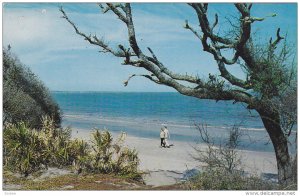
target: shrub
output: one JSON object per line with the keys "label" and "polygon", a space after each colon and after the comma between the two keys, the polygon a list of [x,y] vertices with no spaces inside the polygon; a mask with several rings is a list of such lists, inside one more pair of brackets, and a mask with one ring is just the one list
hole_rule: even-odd
{"label": "shrub", "polygon": [[136,150],[132,150],[122,145],[124,139],[125,139],[123,134],[116,142],[114,142],[111,134],[107,131],[102,131],[96,130],[92,135],[92,141],[90,145],[86,141],[77,139],[71,141],[71,129],[67,128],[58,128],[56,127],[53,119],[46,116],[42,118],[42,127],[39,131],[30,128],[23,122],[15,124],[7,123],[4,129],[4,166],[10,170],[15,172],[19,172],[27,176],[31,173],[37,171],[42,168],[52,166],[56,167],[71,166],[79,173],[83,171],[97,173],[114,174],[128,177],[132,179],[141,180],[141,175],[138,171],[139,158]]}
{"label": "shrub", "polygon": [[15,125],[11,125],[7,126],[4,132],[4,155],[5,159],[4,164],[8,166],[12,171],[18,171],[26,176],[31,173],[39,169],[43,161],[43,154],[42,150],[45,147],[43,142],[38,138],[38,133],[33,130],[28,129],[25,123],[22,122]]}
{"label": "shrub", "polygon": [[13,55],[9,49],[3,49],[3,123],[13,123],[26,122],[27,126],[34,128],[40,128],[41,122],[41,117],[46,115],[50,116],[54,119],[56,127],[59,127],[61,122],[61,116],[59,108],[57,103],[53,99],[49,91],[38,77],[27,67],[21,63],[17,57]]}
{"label": "shrub", "polygon": [[229,132],[228,136],[225,140],[221,141],[217,144],[216,142],[209,134],[206,126],[202,125],[196,125],[201,137],[202,141],[206,144],[207,148],[203,149],[203,148],[194,147],[197,155],[192,158],[205,164],[203,171],[198,174],[187,181],[186,184],[187,188],[191,189],[202,190],[261,190],[274,189],[278,188],[277,185],[270,182],[263,181],[262,179],[256,176],[251,176],[247,175],[242,169],[241,158],[238,153],[237,149],[239,145],[240,141],[241,133],[238,127],[234,126]]}
{"label": "shrub", "polygon": [[237,171],[229,173],[228,170],[220,168],[216,168],[209,170],[205,170],[189,180],[186,184],[189,189],[196,190],[274,190],[278,188],[276,184],[269,182],[264,181],[258,177],[254,176],[246,176],[243,172]]}
{"label": "shrub", "polygon": [[241,158],[238,153],[237,149],[239,145],[242,134],[238,127],[234,126],[229,130],[228,134],[228,138],[225,139],[217,143],[209,134],[206,126],[202,125],[195,125],[200,134],[201,139],[205,144],[208,147],[205,149],[194,147],[196,154],[193,158],[198,161],[205,163],[208,170],[217,168],[221,168],[226,170],[230,173],[234,172],[235,170],[240,169],[241,163]]}
{"label": "shrub", "polygon": [[92,172],[101,173],[113,173],[125,176],[136,179],[140,179],[141,175],[138,171],[138,166],[139,162],[138,155],[135,149],[133,150],[123,146],[124,136],[125,135],[121,135],[117,141],[117,142],[113,143],[113,139],[111,134],[106,130],[102,131],[102,132],[96,129],[92,136],[92,154],[91,158],[92,160],[88,168],[92,169]]}
{"label": "shrub", "polygon": [[89,167],[91,160],[91,156],[89,147],[88,143],[82,140],[76,139],[74,140],[70,140],[68,143],[67,150],[68,160],[72,163],[73,169],[79,173],[84,169],[86,170],[90,170],[90,167]]}
{"label": "shrub", "polygon": [[70,136],[71,130],[68,128],[64,129],[60,128],[56,128],[54,122],[51,118],[47,117],[43,117],[43,121],[41,130],[31,129],[26,123],[22,122],[15,124],[7,124],[4,128],[4,165],[8,167],[10,170],[19,172],[25,176],[42,168],[43,167],[53,166],[60,167],[70,165],[72,160],[76,156],[71,156],[76,153],[76,149],[74,153],[74,148],[70,140]]}
{"label": "shrub", "polygon": [[42,124],[41,129],[38,133],[39,139],[45,144],[45,148],[41,150],[43,151],[44,164],[47,166],[59,166],[57,167],[65,166],[70,164],[70,158],[69,141],[71,137],[71,129],[67,127],[68,128],[62,129],[64,128],[57,128],[53,119],[47,116],[43,117],[42,118]]}

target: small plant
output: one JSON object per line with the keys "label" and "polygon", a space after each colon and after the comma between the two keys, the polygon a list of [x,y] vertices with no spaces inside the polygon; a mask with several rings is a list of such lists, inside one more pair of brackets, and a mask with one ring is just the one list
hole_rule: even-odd
{"label": "small plant", "polygon": [[137,151],[134,149],[132,150],[128,148],[124,148],[119,155],[116,162],[117,169],[120,170],[120,173],[125,176],[130,176],[128,177],[138,180],[142,179],[141,178],[141,176],[139,172],[138,171],[139,160]]}
{"label": "small plant", "polygon": [[123,147],[123,142],[125,139],[125,135],[123,134],[118,138],[117,142],[113,143],[113,139],[111,134],[106,130],[101,132],[97,128],[92,135],[93,136],[92,143],[92,157],[91,168],[93,172],[108,173],[112,173],[129,177],[135,179],[140,179],[141,175],[138,171],[138,166],[139,162],[138,155],[135,149],[132,150],[126,147]]}
{"label": "small plant", "polygon": [[72,163],[73,169],[78,172],[76,173],[81,173],[83,169],[85,169],[89,166],[90,162],[90,154],[89,145],[85,141],[77,139],[76,139],[68,142],[66,149],[67,160]]}
{"label": "small plant", "polygon": [[41,150],[44,148],[44,143],[40,141],[37,133],[35,130],[31,130],[27,127],[25,123],[22,122],[15,125],[11,125],[7,127],[4,131],[4,150],[5,160],[4,164],[14,171],[18,171],[26,176],[35,171],[39,169],[43,161],[42,154]]}
{"label": "small plant", "polygon": [[231,173],[228,172],[228,170],[220,168],[216,168],[204,171],[195,176],[186,183],[186,185],[189,189],[196,190],[275,190],[279,187],[277,185],[270,182],[264,181],[258,177],[254,176],[249,177],[243,174],[243,172],[236,171]]}
{"label": "small plant", "polygon": [[233,173],[236,170],[240,169],[241,163],[241,157],[238,155],[237,148],[240,142],[241,133],[238,127],[234,126],[229,132],[228,137],[226,141],[221,141],[217,145],[213,138],[211,138],[205,125],[196,125],[196,129],[197,128],[200,134],[201,140],[206,144],[207,148],[203,149],[194,146],[195,152],[196,150],[197,155],[192,158],[206,164],[206,167],[208,170],[218,168],[226,169],[229,173]]}
{"label": "small plant", "polygon": [[113,139],[111,135],[108,131],[104,131],[102,132],[97,129],[96,129],[94,133],[92,135],[92,142],[93,156],[92,167],[94,171],[94,172],[107,173],[111,173],[113,170],[113,163],[112,158],[113,152],[112,143]]}
{"label": "small plant", "polygon": [[67,127],[68,128],[62,129],[64,128],[57,128],[53,119],[47,116],[46,116],[42,118],[42,127],[38,135],[41,141],[43,141],[45,145],[45,148],[40,150],[42,150],[44,154],[45,164],[51,166],[56,166],[60,167],[62,166],[69,165],[70,164],[68,152],[68,143],[71,137],[71,129]]}
{"label": "small plant", "polygon": [[243,171],[241,163],[241,158],[238,153],[237,149],[239,145],[242,134],[238,127],[234,126],[229,132],[227,139],[216,144],[216,141],[209,135],[206,125],[196,125],[197,128],[200,134],[201,140],[206,144],[207,148],[204,149],[195,147],[194,148],[196,151],[197,155],[192,158],[206,164],[204,168],[203,166],[203,171],[198,174],[187,181],[186,185],[188,189],[199,190],[273,190],[277,188],[277,185],[270,182],[263,181],[262,179],[256,176],[250,176]]}
{"label": "small plant", "polygon": [[14,171],[20,172],[26,176],[33,172],[38,170],[43,167],[54,166],[61,167],[70,164],[69,155],[68,145],[71,131],[69,128],[64,129],[60,128],[56,128],[54,122],[51,118],[47,117],[43,117],[41,130],[38,131],[34,129],[29,128],[26,123],[23,122],[15,124],[6,124],[4,128],[4,165]]}

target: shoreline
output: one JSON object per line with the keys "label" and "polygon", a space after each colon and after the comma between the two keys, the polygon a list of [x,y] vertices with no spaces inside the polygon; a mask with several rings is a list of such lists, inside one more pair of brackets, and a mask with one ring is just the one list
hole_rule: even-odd
{"label": "shoreline", "polygon": [[[180,181],[187,170],[196,169],[200,169],[203,164],[193,159],[191,155],[195,155],[194,144],[202,149],[206,148],[204,144],[197,144],[192,142],[174,141],[170,140],[170,144],[175,144],[170,148],[161,148],[160,146],[159,135],[157,139],[139,137],[126,134],[124,145],[130,148],[134,148],[137,150],[140,161],[139,169],[149,174],[144,176],[144,180],[147,185],[157,186],[162,185],[170,185]],[[241,158],[242,166],[243,170],[250,174],[259,176],[263,173],[277,174],[277,169],[275,155],[276,153],[246,150],[238,150],[238,153]],[[93,131],[85,129],[72,128],[72,139],[77,138],[89,141],[91,134]],[[111,133],[114,139],[118,138],[119,134],[112,132]]]}
{"label": "shoreline", "polygon": [[[171,122],[150,121],[145,119],[141,121],[132,119],[122,118],[99,117],[81,116],[75,116],[73,117],[68,114],[64,120],[63,126],[69,126],[76,129],[83,129],[88,131],[93,130],[90,128],[97,127],[101,129],[106,128],[113,133],[120,133],[120,131],[125,131],[129,135],[136,137],[156,139],[162,124],[166,124],[171,132],[171,138],[177,141],[188,142],[200,142],[199,130],[195,126],[191,125],[183,125],[179,123],[172,124]],[[268,143],[269,137],[266,131],[250,129],[242,127],[239,128],[241,135],[240,140],[240,144],[238,149],[243,150],[257,151],[270,152],[274,152],[272,144]],[[232,127],[228,125],[223,126],[207,125],[203,125],[209,132],[211,137],[217,142],[221,142],[228,137],[229,130],[232,130]],[[292,132],[292,137],[295,137],[293,133]],[[179,124],[181,126],[176,126]]]}
{"label": "shoreline", "polygon": [[[109,118],[101,116],[93,116],[95,117],[79,114],[72,114],[68,113],[70,114],[64,114],[62,118],[66,118],[70,120],[89,120],[93,119],[93,120],[97,121],[101,120],[102,122],[117,123],[135,124],[139,124],[140,123],[136,121],[136,118],[130,120],[130,118],[114,117]],[[146,121],[147,124],[155,124],[153,125],[162,124],[168,124],[168,126],[176,128],[192,128],[195,126],[192,124],[178,124],[174,121],[163,121],[159,122],[155,121]],[[245,127],[241,126],[240,129],[244,131],[258,132],[262,132],[266,131],[264,127]],[[228,126],[220,125],[205,124],[205,122],[204,125],[211,129],[231,129],[233,125],[226,125]],[[145,120],[143,118],[139,120]]]}

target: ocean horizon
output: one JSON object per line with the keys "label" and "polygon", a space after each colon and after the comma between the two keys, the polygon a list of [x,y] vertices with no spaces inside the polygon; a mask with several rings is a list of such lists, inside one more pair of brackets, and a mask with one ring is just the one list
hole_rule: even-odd
{"label": "ocean horizon", "polygon": [[196,128],[195,124],[205,125],[209,131],[210,135],[217,143],[223,141],[228,135],[229,130],[234,126],[239,127],[242,133],[240,149],[260,151],[274,151],[261,120],[256,112],[247,110],[245,105],[240,103],[233,104],[227,101],[200,100],[196,98],[181,95],[176,92],[110,92],[90,91],[86,92],[80,91],[51,91],[52,95],[59,105],[63,115],[62,126],[69,126],[74,129],[82,129],[92,131],[93,128],[103,129],[107,129],[114,133],[118,133],[122,131],[134,136],[148,138],[159,138],[159,132],[162,125],[167,125],[171,134],[171,140],[175,141],[196,142],[201,142],[199,132]]}

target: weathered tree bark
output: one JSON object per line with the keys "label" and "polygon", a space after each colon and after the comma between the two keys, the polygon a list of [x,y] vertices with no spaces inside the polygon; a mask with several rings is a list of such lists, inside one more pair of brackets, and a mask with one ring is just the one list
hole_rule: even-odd
{"label": "weathered tree bark", "polygon": [[263,108],[258,110],[257,110],[268,133],[273,145],[276,157],[278,173],[278,176],[279,184],[285,187],[292,183],[293,179],[292,177],[291,164],[291,159],[289,154],[288,145],[288,141],[283,130],[282,129],[280,125],[280,118],[279,113],[268,108]]}

